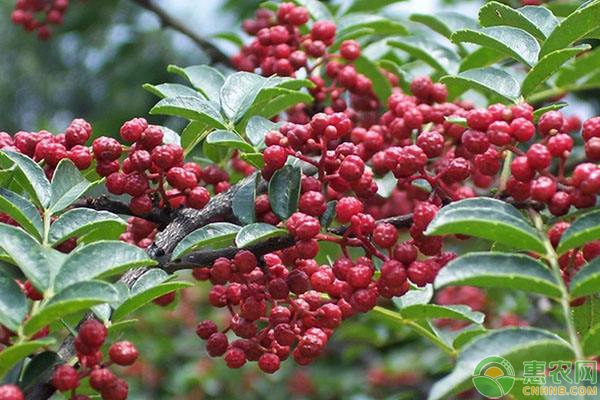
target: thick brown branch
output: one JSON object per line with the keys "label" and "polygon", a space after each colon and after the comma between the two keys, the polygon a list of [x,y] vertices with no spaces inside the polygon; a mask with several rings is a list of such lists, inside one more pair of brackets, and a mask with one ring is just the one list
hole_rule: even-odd
{"label": "thick brown branch", "polygon": [[214,45],[202,37],[196,32],[171,15],[165,10],[151,0],[133,0],[135,3],[157,15],[163,25],[171,28],[190,38],[195,44],[205,52],[210,59],[212,63],[218,63],[231,66],[230,58]]}
{"label": "thick brown branch", "polygon": [[[167,273],[173,273],[179,270],[188,269],[203,266],[209,266],[217,259],[221,257],[232,259],[239,250],[236,246],[213,250],[204,250],[193,252],[183,257],[181,261],[168,263],[162,267]],[[248,247],[246,249],[252,252],[255,256],[259,257],[272,252],[290,247],[295,243],[294,237],[288,235],[272,238]]]}
{"label": "thick brown branch", "polygon": [[[97,198],[87,198],[81,199],[74,204],[74,207],[83,208],[88,208],[100,211],[108,211],[116,214],[127,215],[133,215],[133,213],[127,204],[111,199],[107,196],[104,195]],[[145,219],[158,224],[163,227],[171,221],[173,210],[155,208],[148,214],[141,216]]]}

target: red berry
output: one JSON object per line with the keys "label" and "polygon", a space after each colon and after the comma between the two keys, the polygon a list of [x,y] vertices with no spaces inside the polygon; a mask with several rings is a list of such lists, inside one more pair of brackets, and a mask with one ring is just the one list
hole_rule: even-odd
{"label": "red berry", "polygon": [[74,119],[65,131],[65,140],[67,147],[71,148],[77,145],[84,145],[92,135],[92,128],[90,124],[86,121],[82,119]]}
{"label": "red berry", "polygon": [[0,399],[5,400],[24,400],[24,398],[23,394],[18,386],[11,384],[0,385]]}
{"label": "red berry", "polygon": [[243,350],[236,347],[230,347],[224,355],[224,359],[228,367],[234,369],[241,368],[246,362],[246,356]]}
{"label": "red berry", "polygon": [[186,197],[186,205],[192,208],[201,209],[209,203],[210,197],[208,190],[203,187],[197,186],[188,193]]}
{"label": "red berry", "polygon": [[557,188],[556,182],[552,179],[548,177],[543,176],[538,178],[531,183],[531,187],[530,191],[532,199],[537,201],[544,202],[549,202],[553,197],[556,192]]}
{"label": "red berry", "polygon": [[103,399],[108,400],[126,400],[128,396],[128,385],[126,381],[122,379],[116,378],[112,383],[112,384],[105,387],[101,390],[101,394]]}
{"label": "red berry", "polygon": [[149,151],[153,149],[162,143],[164,135],[162,130],[159,126],[149,125],[143,132],[138,142],[143,148]]}
{"label": "red berry", "polygon": [[535,132],[535,126],[531,121],[524,118],[517,118],[512,121],[510,126],[512,130],[512,135],[516,141],[521,142],[526,142],[530,140],[534,136]]}
{"label": "red berry", "polygon": [[355,155],[347,156],[341,164],[339,170],[339,175],[344,179],[351,182],[360,179],[365,169],[365,165],[362,159]]}
{"label": "red berry", "polygon": [[422,101],[426,101],[430,96],[432,92],[433,88],[433,83],[428,76],[422,76],[414,78],[410,85],[410,89],[413,95]]}
{"label": "red berry", "polygon": [[600,137],[600,117],[594,117],[587,120],[583,123],[583,128],[582,133],[584,141],[588,142],[587,141],[594,137]]}
{"label": "red berry", "polygon": [[438,157],[442,154],[444,146],[444,139],[443,135],[436,131],[424,131],[418,135],[416,144],[424,151],[428,158]]}
{"label": "red berry", "polygon": [[550,152],[547,147],[542,144],[536,143],[531,145],[527,152],[527,161],[530,167],[537,170],[542,170],[547,168],[551,165],[552,156]]}
{"label": "red berry", "polygon": [[279,370],[280,366],[280,361],[279,357],[275,354],[269,353],[265,353],[259,358],[258,363],[260,369],[264,372],[271,374]]}
{"label": "red berry", "polygon": [[265,165],[269,168],[273,170],[279,169],[283,167],[287,159],[287,153],[284,147],[277,145],[267,147],[264,151],[264,157]]}
{"label": "red berry", "polygon": [[514,177],[518,180],[522,182],[530,182],[534,178],[535,174],[535,170],[531,166],[528,161],[528,157],[524,156],[519,156],[514,159],[511,163],[511,172]]}
{"label": "red berry", "polygon": [[353,197],[344,197],[340,199],[336,205],[336,214],[337,218],[340,222],[345,223],[350,222],[350,219],[355,215],[363,212],[363,205],[361,201]]}
{"label": "red berry", "polygon": [[361,52],[360,44],[354,40],[346,40],[341,43],[340,49],[340,53],[342,57],[348,60],[352,61],[356,59],[360,56]]}
{"label": "red berry", "polygon": [[94,319],[84,321],[79,330],[79,337],[87,346],[99,348],[104,342],[107,336],[108,331],[104,324]]}
{"label": "red berry", "polygon": [[466,116],[467,123],[470,128],[481,131],[486,131],[492,122],[494,122],[494,118],[492,114],[488,110],[484,109],[475,109],[468,112]]}
{"label": "red berry", "polygon": [[197,179],[195,174],[181,167],[172,167],[167,173],[166,177],[169,184],[173,187],[181,191],[194,188],[197,184]]}
{"label": "red berry", "polygon": [[428,283],[432,282],[434,278],[434,273],[428,263],[418,261],[414,261],[408,266],[407,274],[410,280],[415,284],[420,287],[424,286]]}
{"label": "red berry", "polygon": [[564,119],[562,113],[559,111],[550,111],[543,114],[540,118],[538,122],[538,129],[540,133],[544,136],[557,133],[561,130],[564,123]]}
{"label": "red berry", "polygon": [[141,137],[144,130],[149,126],[146,120],[142,118],[136,118],[131,120],[124,123],[120,129],[120,135],[125,141],[130,142],[137,142]]}
{"label": "red berry", "polygon": [[593,137],[585,143],[585,153],[588,160],[596,162],[596,161],[600,161],[600,137]]}
{"label": "red berry", "polygon": [[553,157],[567,157],[569,152],[573,149],[573,139],[567,134],[557,134],[557,135],[550,137],[547,144],[547,147]]}
{"label": "red berry", "polygon": [[93,158],[90,152],[89,148],[79,145],[75,145],[70,149],[68,153],[68,157],[75,165],[79,170],[83,170],[87,169],[91,165]]}
{"label": "red berry", "polygon": [[207,340],[210,336],[218,331],[218,329],[216,325],[213,321],[209,320],[206,320],[199,323],[198,324],[196,328],[196,334],[201,338],[205,340]]}
{"label": "red berry", "polygon": [[473,154],[481,154],[485,152],[489,147],[489,142],[486,134],[482,131],[470,129],[463,133],[461,140],[463,144],[468,151]]}
{"label": "red berry", "polygon": [[110,161],[117,160],[121,154],[122,150],[121,145],[119,142],[112,138],[106,137],[101,137],[93,141],[92,145],[95,156],[97,160],[104,161]]}
{"label": "red berry", "polygon": [[72,366],[64,364],[56,367],[53,373],[52,379],[52,383],[57,390],[63,392],[75,389],[79,386],[79,379],[77,371]]}
{"label": "red berry", "polygon": [[313,40],[322,41],[326,43],[331,43],[335,36],[336,30],[336,26],[333,22],[329,21],[321,20],[323,21],[318,21],[314,23],[311,32],[311,36]]}
{"label": "red berry", "polygon": [[397,240],[399,235],[398,231],[394,225],[387,223],[378,223],[375,228],[372,235],[373,241],[379,246],[383,248],[389,248],[395,244]]}
{"label": "red berry", "polygon": [[94,390],[100,391],[114,384],[116,377],[109,369],[105,368],[98,368],[93,370],[90,374],[90,385]]}
{"label": "red berry", "polygon": [[125,366],[132,365],[137,359],[139,354],[137,349],[131,342],[127,341],[121,341],[117,342],[110,346],[109,351],[109,355],[112,361],[118,365]]}

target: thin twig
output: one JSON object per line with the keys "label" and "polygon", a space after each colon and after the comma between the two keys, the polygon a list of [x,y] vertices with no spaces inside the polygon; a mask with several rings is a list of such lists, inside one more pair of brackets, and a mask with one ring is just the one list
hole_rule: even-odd
{"label": "thin twig", "polygon": [[208,55],[212,63],[218,63],[231,66],[231,61],[229,57],[218,48],[195,32],[180,21],[171,15],[164,9],[150,0],[132,0],[133,2],[157,15],[163,25],[171,28],[181,33],[189,38]]}

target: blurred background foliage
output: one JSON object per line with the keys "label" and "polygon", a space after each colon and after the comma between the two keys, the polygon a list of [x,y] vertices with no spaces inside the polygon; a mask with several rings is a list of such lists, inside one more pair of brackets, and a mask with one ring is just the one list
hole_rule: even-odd
{"label": "blurred background foliage", "polygon": [[[217,320],[220,312],[206,303],[207,287],[202,285],[183,291],[178,302],[166,310],[154,305],[146,307],[134,316],[140,320],[120,333],[140,347],[143,360],[126,371],[131,390],[131,399],[353,399],[424,399],[431,384],[449,371],[452,362],[449,357],[408,329],[380,314],[372,313],[349,320],[337,331],[321,357],[310,367],[300,367],[292,362],[284,363],[281,371],[273,376],[264,376],[253,364],[236,371],[226,368],[222,359],[212,360],[206,355],[203,343],[194,335],[195,322],[210,317]],[[144,82],[159,83],[174,79],[165,71],[168,64],[187,65],[206,63],[208,58],[188,38],[174,31],[162,28],[157,17],[128,0],[72,0],[65,22],[50,41],[40,42],[36,37],[9,23],[9,16],[15,1],[4,0],[0,5],[0,131],[37,130],[46,129],[56,133],[62,131],[72,118],[81,117],[93,123],[95,135],[116,135],[122,122],[136,116],[145,116],[156,99],[140,88]],[[252,15],[260,0],[155,0],[164,8],[205,37],[218,32],[239,31],[239,21]],[[483,306],[491,324],[501,324],[499,315],[526,315],[528,320],[551,319],[549,315],[531,315],[546,306],[530,307],[537,300],[512,292],[488,291]],[[392,15],[437,11],[442,7],[458,8],[474,17],[482,1],[412,0],[393,5],[388,11]],[[597,93],[587,93],[585,102],[575,102],[583,118],[598,109]],[[580,1],[554,0],[554,11],[563,15]],[[216,42],[230,55],[235,49],[221,40]],[[160,117],[150,117],[154,123],[165,123]],[[477,398],[471,391],[466,398]],[[506,1],[516,6],[518,1]]]}

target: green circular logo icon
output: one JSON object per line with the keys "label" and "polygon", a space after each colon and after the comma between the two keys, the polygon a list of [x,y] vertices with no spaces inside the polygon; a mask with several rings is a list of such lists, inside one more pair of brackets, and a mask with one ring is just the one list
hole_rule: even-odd
{"label": "green circular logo icon", "polygon": [[515,378],[515,373],[511,364],[504,358],[497,356],[490,356],[482,360],[476,367],[473,372],[473,382],[476,389],[483,395],[491,399],[497,399],[509,393],[514,384]]}

